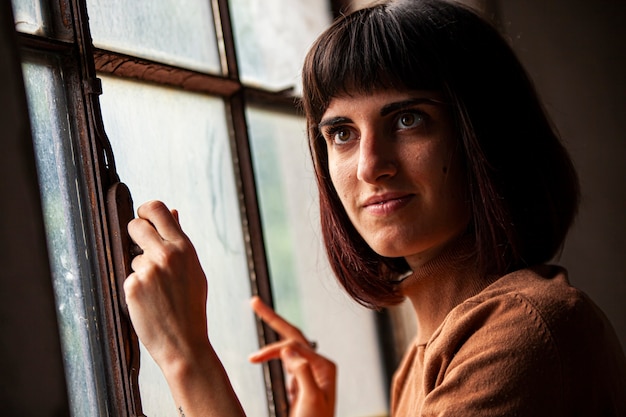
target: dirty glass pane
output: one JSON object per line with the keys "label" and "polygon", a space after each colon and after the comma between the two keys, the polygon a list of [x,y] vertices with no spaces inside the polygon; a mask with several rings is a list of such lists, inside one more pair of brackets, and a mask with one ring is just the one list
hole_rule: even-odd
{"label": "dirty glass pane", "polygon": [[83,203],[77,180],[80,167],[76,166],[77,157],[72,146],[72,130],[68,117],[69,112],[65,98],[62,72],[54,60],[27,57],[23,65],[23,69],[33,137],[50,261],[52,272],[71,411],[73,416],[91,416],[106,415],[104,371],[102,363],[103,353],[98,347],[98,333],[93,290],[89,283],[95,273],[90,261],[95,258],[86,236],[93,234],[89,229],[89,224],[81,210]]}
{"label": "dirty glass pane", "polygon": [[12,0],[14,20],[15,20],[16,29],[21,32],[45,36],[48,32],[45,24],[47,20],[44,5],[42,5],[40,0]]}
{"label": "dirty glass pane", "polygon": [[299,91],[301,66],[306,52],[316,37],[329,25],[331,20],[330,0],[229,0],[235,38],[240,76],[243,81],[273,90],[280,90],[294,86]]}
{"label": "dirty glass pane", "polygon": [[90,27],[94,45],[99,48],[115,51],[204,72],[220,73],[220,64],[210,0],[155,0],[149,1],[123,0],[87,0]]}
{"label": "dirty glass pane", "polygon": [[387,415],[387,391],[373,312],[360,307],[346,296],[333,277],[322,246],[316,185],[305,136],[306,128],[303,118],[252,108],[247,112],[253,160],[275,304],[278,311],[301,328],[308,337],[318,342],[320,352],[335,361],[339,368],[337,416],[348,417]]}
{"label": "dirty glass pane", "polygon": [[[144,201],[158,199],[179,210],[181,225],[194,243],[209,283],[208,320],[211,339],[233,383],[234,388],[250,416],[266,415],[267,404],[261,366],[248,364],[247,356],[258,348],[254,319],[248,304],[251,292],[226,120],[225,109],[222,99],[101,75],[104,93],[101,98],[104,125],[113,148],[118,172],[121,178],[130,188],[136,208]],[[144,350],[141,357],[140,387],[144,412],[149,417],[171,416],[176,410],[161,372]]]}

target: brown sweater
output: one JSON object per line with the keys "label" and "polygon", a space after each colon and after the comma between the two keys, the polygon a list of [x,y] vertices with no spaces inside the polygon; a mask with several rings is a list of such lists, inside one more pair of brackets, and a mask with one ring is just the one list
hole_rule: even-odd
{"label": "brown sweater", "polygon": [[[541,266],[536,268],[518,271],[502,277],[453,307],[426,343],[416,342],[408,351],[394,378],[392,389],[392,417],[448,416],[626,416],[626,359],[613,330],[603,314],[585,294],[569,285],[565,270],[556,266]],[[429,271],[446,277],[449,271]],[[468,272],[467,280],[479,280],[475,275]],[[475,282],[469,287],[480,288],[480,282]]]}

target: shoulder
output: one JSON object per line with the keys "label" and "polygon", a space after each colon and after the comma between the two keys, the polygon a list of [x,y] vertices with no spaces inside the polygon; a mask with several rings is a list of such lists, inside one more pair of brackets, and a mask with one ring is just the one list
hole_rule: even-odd
{"label": "shoulder", "polygon": [[568,356],[586,353],[602,347],[614,337],[614,331],[603,313],[585,293],[569,284],[566,270],[560,267],[551,265],[542,265],[537,267],[516,271],[504,276],[497,280],[478,294],[457,306],[446,318],[439,330],[445,333],[462,333],[466,338],[475,333],[480,334],[487,333],[490,339],[506,338],[508,345],[520,344],[528,349],[530,343],[540,344],[545,355],[556,355],[556,361],[572,361]]}
{"label": "shoulder", "polygon": [[564,324],[574,320],[574,316],[594,315],[591,301],[581,292],[570,285],[565,270],[559,267],[549,266],[541,266],[536,268],[520,270],[501,277],[478,294],[466,300],[451,311],[433,337],[432,343],[442,338],[449,340],[457,337],[466,340],[485,334],[492,340],[503,338],[511,344],[517,341],[524,344],[539,343],[556,353],[558,342],[555,337],[560,333]]}
{"label": "shoulder", "polygon": [[[552,330],[560,320],[557,316],[568,317],[566,310],[577,304],[578,291],[571,292],[563,270],[553,269],[547,274],[539,274],[532,270],[519,271],[502,277],[479,293],[460,304],[451,311],[428,343],[429,357],[440,373],[444,368],[447,376],[458,373],[466,373],[465,378],[482,374],[486,378],[498,378],[501,374],[527,381],[540,376],[535,374],[539,368],[549,376],[553,388],[561,385],[561,371],[559,345]],[[515,368],[515,374],[509,374]]]}
{"label": "shoulder", "polygon": [[579,316],[587,315],[596,316],[599,311],[588,297],[581,291],[570,285],[566,270],[560,267],[551,265],[541,265],[533,268],[519,270],[506,275],[497,280],[478,294],[459,306],[459,314],[470,313],[477,308],[495,308],[499,306],[521,310],[538,315],[545,326],[561,325],[563,320],[568,321],[572,318],[572,314]]}
{"label": "shoulder", "polygon": [[482,406],[495,406],[501,401],[502,410],[524,410],[528,407],[541,407],[542,412],[536,415],[558,415],[582,398],[588,398],[587,405],[591,403],[590,396],[604,397],[598,403],[615,403],[616,397],[608,399],[624,385],[624,357],[613,331],[603,314],[585,294],[569,284],[566,271],[561,267],[545,265],[534,268],[522,270],[503,276],[474,297],[469,298],[451,311],[429,343],[427,356],[430,387],[435,395],[443,386],[466,385],[483,387],[485,396],[477,394],[474,388],[467,395]]}
{"label": "shoulder", "polygon": [[565,268],[553,265],[540,265],[535,267],[516,271],[502,277],[486,288],[480,293],[459,305],[455,315],[471,317],[476,314],[498,311],[503,314],[494,315],[491,319],[495,321],[510,321],[518,324],[517,331],[527,337],[534,338],[528,333],[539,331],[545,342],[554,344],[558,350],[571,350],[573,342],[579,345],[581,341],[603,338],[605,334],[614,332],[604,314],[584,292],[570,285]]}

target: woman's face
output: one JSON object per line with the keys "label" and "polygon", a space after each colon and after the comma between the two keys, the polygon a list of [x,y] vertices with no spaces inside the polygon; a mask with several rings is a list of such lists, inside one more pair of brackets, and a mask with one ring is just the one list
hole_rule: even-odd
{"label": "woman's face", "polygon": [[439,94],[425,91],[408,92],[391,90],[360,94],[343,95],[333,99],[325,112],[319,125],[326,142],[331,180],[351,221],[359,233],[375,252],[386,257],[405,257],[412,267],[419,266],[433,257],[446,243],[460,234],[466,227],[470,217],[468,205],[465,198],[463,173],[456,148],[455,132],[447,106],[439,101],[443,98]]}

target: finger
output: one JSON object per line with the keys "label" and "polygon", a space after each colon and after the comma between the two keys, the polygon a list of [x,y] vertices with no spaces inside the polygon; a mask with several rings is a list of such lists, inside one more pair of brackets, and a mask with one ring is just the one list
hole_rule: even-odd
{"label": "finger", "polygon": [[177,209],[170,209],[171,213],[174,218],[179,226],[180,226],[180,224],[179,213]]}
{"label": "finger", "polygon": [[297,378],[293,377],[293,375],[289,375],[288,387],[287,388],[288,398],[291,403],[292,403],[298,400],[297,399],[299,391],[298,382]]}
{"label": "finger", "polygon": [[173,241],[180,238],[182,231],[174,216],[165,204],[159,201],[151,201],[141,205],[137,211],[138,216],[148,221],[154,225],[154,227],[162,238],[169,241]]}
{"label": "finger", "polygon": [[140,218],[135,218],[129,222],[127,229],[131,238],[139,247],[144,249],[147,248],[162,244],[163,239],[153,225],[148,220]]}
{"label": "finger", "polygon": [[275,331],[280,334],[283,338],[295,340],[307,346],[308,342],[300,330],[281,317],[281,316],[274,312],[274,310],[265,304],[258,296],[254,296],[251,300],[251,305],[256,314]]}
{"label": "finger", "polygon": [[138,278],[146,276],[146,272],[150,276],[151,267],[155,266],[154,262],[150,260],[149,256],[141,254],[134,257],[131,261],[131,270],[136,273]]}
{"label": "finger", "polygon": [[281,358],[287,372],[294,377],[298,388],[298,392],[306,392],[304,391],[312,392],[319,391],[320,387],[318,386],[314,376],[309,362],[306,358],[302,356],[294,349],[287,347],[281,351]]}
{"label": "finger", "polygon": [[286,339],[265,346],[249,356],[249,361],[253,363],[258,363],[280,358],[281,352],[286,349],[290,349],[296,351],[301,356],[310,360],[315,360],[323,357],[310,348],[310,347],[292,339]]}
{"label": "finger", "polygon": [[274,359],[280,358],[280,352],[288,346],[293,343],[291,340],[285,340],[267,345],[260,349],[256,352],[250,355],[248,359],[251,363],[259,363]]}

